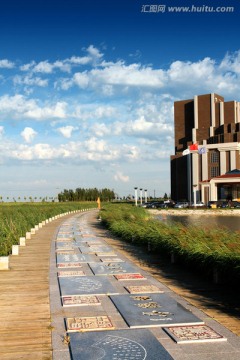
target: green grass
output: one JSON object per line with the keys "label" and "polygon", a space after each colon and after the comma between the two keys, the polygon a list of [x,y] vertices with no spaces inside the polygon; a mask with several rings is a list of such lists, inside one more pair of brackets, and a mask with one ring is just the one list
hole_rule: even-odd
{"label": "green grass", "polygon": [[65,203],[4,203],[0,204],[0,256],[6,256],[11,254],[12,245],[19,243],[19,237],[24,236],[32,228],[36,225],[45,220],[56,215],[74,210],[79,210],[87,208],[96,208],[97,206],[96,202],[69,202]]}
{"label": "green grass", "polygon": [[239,232],[233,232],[221,229],[205,229],[201,227],[186,227],[179,223],[168,223],[162,222],[151,217],[145,209],[128,205],[109,204],[104,206],[101,212],[102,221],[110,230],[114,234],[128,242],[134,242],[135,244],[147,247],[149,244],[153,252],[169,255],[173,253],[180,263],[185,264],[197,270],[212,275],[213,269],[217,269],[221,272],[229,276],[240,277],[240,239]]}

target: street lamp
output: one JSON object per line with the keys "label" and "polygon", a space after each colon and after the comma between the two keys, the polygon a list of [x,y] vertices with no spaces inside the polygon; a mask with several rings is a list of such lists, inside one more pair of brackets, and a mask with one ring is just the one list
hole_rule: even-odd
{"label": "street lamp", "polygon": [[142,206],[142,190],[144,189],[140,188],[140,203]]}
{"label": "street lamp", "polygon": [[147,189],[144,190],[145,194],[145,203],[147,203]]}
{"label": "street lamp", "polygon": [[194,207],[196,207],[196,194],[197,186],[195,183],[193,186],[193,196],[194,200],[193,198],[194,202]]}
{"label": "street lamp", "polygon": [[134,188],[135,192],[135,206],[137,206],[137,191],[138,187],[136,187]]}

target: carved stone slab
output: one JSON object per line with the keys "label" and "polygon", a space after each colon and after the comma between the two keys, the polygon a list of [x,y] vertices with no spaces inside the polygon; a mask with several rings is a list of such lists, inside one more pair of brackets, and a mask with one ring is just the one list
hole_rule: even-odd
{"label": "carved stone slab", "polygon": [[79,254],[74,253],[66,254],[61,254],[57,253],[57,263],[72,262],[80,262],[82,259],[82,254],[78,253]]}
{"label": "carved stone slab", "polygon": [[130,328],[150,327],[157,326],[180,325],[200,325],[204,323],[202,321],[168,295],[164,294],[160,294],[152,293],[154,294],[129,295],[131,294],[111,296],[112,301],[123,317]]}
{"label": "carved stone slab", "polygon": [[81,277],[59,277],[58,279],[62,296],[81,295],[98,295],[105,294],[103,295],[113,294],[117,294],[118,292],[112,285],[109,280],[106,276],[85,276]]}
{"label": "carved stone slab", "polygon": [[62,302],[63,306],[82,306],[99,305],[101,304],[99,298],[96,296],[92,295],[86,296],[81,295],[77,295],[75,296],[66,296],[62,297]]}
{"label": "carved stone slab", "polygon": [[124,274],[114,275],[115,278],[120,281],[123,280],[146,280],[146,278],[142,275],[139,273],[134,273],[136,274],[130,273],[126,274]]}
{"label": "carved stone slab", "polygon": [[115,253],[105,253],[99,254],[98,252],[98,256],[105,257],[117,257],[117,254]]}
{"label": "carved stone slab", "polygon": [[80,267],[80,268],[82,267],[81,263],[77,262],[73,262],[69,263],[57,263],[57,267],[60,268],[73,268]]}
{"label": "carved stone slab", "polygon": [[91,263],[90,265],[91,269],[95,275],[112,275],[116,274],[135,273],[136,270],[130,265],[128,263],[124,263],[120,262],[121,263],[113,262],[105,262],[103,263]]}
{"label": "carved stone slab", "polygon": [[66,250],[64,251],[69,250],[70,252],[70,250],[72,251],[76,249],[74,246],[75,245],[71,242],[56,242],[56,247],[55,245],[56,250]]}
{"label": "carved stone slab", "polygon": [[223,337],[223,336],[216,332],[210,327],[206,325],[196,325],[194,326],[182,326],[168,327],[164,328],[165,332],[175,341],[178,343],[189,343],[210,342],[223,341],[227,341],[227,338]]}
{"label": "carved stone slab", "polygon": [[92,332],[79,333],[75,332],[70,333],[70,348],[72,360],[126,360],[174,360],[170,355],[156,338],[149,330],[141,329],[137,329],[133,331],[128,329],[123,330],[115,330]]}
{"label": "carved stone slab", "polygon": [[96,244],[94,243],[98,244],[101,243],[102,245],[102,241],[100,240],[96,237],[92,235],[93,236],[82,237],[82,239],[86,244],[86,242],[90,244]]}
{"label": "carved stone slab", "polygon": [[64,235],[73,236],[73,231],[63,230],[62,230],[58,232],[58,236],[61,235],[59,236]]}
{"label": "carved stone slab", "polygon": [[85,245],[81,244],[80,243],[79,248],[81,252],[81,253],[86,254],[95,254],[95,252],[92,248],[85,244],[83,244]]}
{"label": "carved stone slab", "polygon": [[100,246],[94,245],[92,246],[91,244],[90,249],[90,250],[99,255],[104,254],[108,255],[109,254],[115,254],[114,250],[113,249],[106,246]]}
{"label": "carved stone slab", "polygon": [[71,238],[61,238],[57,237],[55,240],[56,243],[60,243],[65,242],[63,243],[68,243],[68,244],[73,242],[75,241]]}
{"label": "carved stone slab", "polygon": [[59,234],[58,233],[56,240],[57,241],[72,241],[73,239],[73,235]]}
{"label": "carved stone slab", "polygon": [[81,254],[80,253],[78,254],[61,255],[57,254],[57,264],[60,263],[65,263],[78,262],[76,261],[83,263],[94,262],[98,260],[96,256],[95,255]]}
{"label": "carved stone slab", "polygon": [[94,236],[94,234],[90,233],[84,233],[82,232],[81,236],[85,238],[93,238]]}
{"label": "carved stone slab", "polygon": [[84,271],[76,270],[75,271],[73,270],[71,271],[61,271],[56,274],[60,277],[66,277],[81,276],[85,276],[85,275]]}
{"label": "carved stone slab", "polygon": [[84,240],[86,245],[89,246],[97,246],[106,245],[106,243],[102,240],[97,239],[99,238],[95,238],[90,239],[87,239],[88,240],[86,241],[86,239]]}
{"label": "carved stone slab", "polygon": [[125,261],[120,258],[116,257],[101,257],[100,260],[102,262],[110,262],[108,263],[115,262],[123,262]]}
{"label": "carved stone slab", "polygon": [[157,286],[153,285],[142,285],[136,286],[132,285],[134,286],[125,286],[125,288],[128,292],[132,294],[143,293],[164,293],[164,291],[160,290]]}
{"label": "carved stone slab", "polygon": [[55,252],[60,255],[64,255],[75,254],[78,252],[75,250],[66,250],[56,249],[56,251]]}
{"label": "carved stone slab", "polygon": [[93,317],[81,317],[67,318],[66,321],[67,332],[76,331],[84,331],[103,330],[114,329],[114,327],[112,323],[110,318],[107,316],[95,316]]}

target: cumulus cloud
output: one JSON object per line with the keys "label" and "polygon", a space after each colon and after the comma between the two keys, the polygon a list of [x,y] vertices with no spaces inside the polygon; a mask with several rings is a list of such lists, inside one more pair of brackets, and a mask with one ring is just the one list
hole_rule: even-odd
{"label": "cumulus cloud", "polygon": [[73,131],[79,129],[76,127],[72,126],[68,125],[68,126],[61,127],[56,130],[61,133],[65,138],[71,138],[72,134]]}
{"label": "cumulus cloud", "polygon": [[39,77],[26,76],[24,77],[17,75],[13,78],[13,81],[16,86],[17,85],[37,86],[44,87],[48,86],[48,79],[43,79]]}
{"label": "cumulus cloud", "polygon": [[42,106],[39,105],[37,100],[33,99],[29,99],[22,95],[17,95],[11,96],[7,95],[3,95],[0,99],[0,112],[9,116],[16,119],[24,117],[33,119],[38,120],[42,120],[54,118],[58,118],[62,119],[66,117],[66,111],[67,103],[58,101],[55,104]]}
{"label": "cumulus cloud", "polygon": [[0,137],[2,137],[4,133],[4,126],[0,126]]}
{"label": "cumulus cloud", "polygon": [[111,126],[107,126],[106,124],[102,123],[97,123],[95,124],[93,125],[95,126],[92,126],[91,130],[94,135],[95,133],[95,136],[100,137],[107,136],[105,135],[110,135],[111,133]]}
{"label": "cumulus cloud", "polygon": [[90,119],[98,120],[103,119],[107,119],[111,118],[112,119],[116,117],[118,113],[117,107],[103,104],[102,105],[90,104],[85,104],[83,105],[76,105],[74,108],[73,117],[86,121]]}
{"label": "cumulus cloud", "polygon": [[129,176],[123,174],[122,172],[118,171],[117,172],[114,176],[114,180],[117,181],[123,182],[125,183],[129,182]]}
{"label": "cumulus cloud", "polygon": [[222,61],[218,62],[214,59],[207,57],[194,62],[190,61],[175,61],[170,64],[168,68],[154,68],[151,66],[145,66],[139,63],[126,64],[123,60],[115,62],[107,62],[102,59],[102,54],[95,49],[89,52],[96,53],[96,57],[102,60],[97,67],[79,72],[76,72],[71,78],[60,79],[58,84],[60,89],[67,90],[74,86],[84,89],[93,90],[106,96],[113,96],[117,94],[135,90],[138,91],[148,90],[154,92],[163,92],[168,93],[180,98],[186,94],[187,98],[190,94],[209,92],[218,92],[224,90],[226,95],[230,95],[240,90],[239,80],[240,66],[240,51],[231,54],[227,54]]}
{"label": "cumulus cloud", "polygon": [[0,59],[0,68],[11,69],[15,67],[15,64],[12,62],[6,59],[2,59],[1,61]]}
{"label": "cumulus cloud", "polygon": [[25,127],[23,131],[21,132],[21,136],[22,136],[26,143],[31,143],[34,139],[37,134],[37,132],[33,129],[29,127]]}
{"label": "cumulus cloud", "polygon": [[[177,99],[192,98],[196,94],[216,92],[223,96],[228,100],[237,100],[240,88],[239,74],[240,70],[240,51],[233,53],[227,53],[221,61],[207,57],[194,61],[174,61],[166,68],[135,63],[132,55],[130,64],[122,60],[114,61],[105,61],[103,52],[91,45],[83,50],[83,56],[75,55],[54,61],[44,60],[38,62],[34,60],[19,67],[25,74],[16,74],[16,70],[11,78],[19,93],[12,96],[10,90],[0,97],[0,119],[4,121],[15,120],[27,121],[31,120],[44,121],[44,125],[51,135],[52,146],[49,142],[49,148],[41,143],[38,148],[25,143],[24,154],[31,159],[45,156],[49,150],[48,158],[70,158],[95,161],[110,161],[115,159],[128,162],[138,161],[145,158],[151,159],[168,157],[173,144],[173,104]],[[71,139],[73,132],[78,129],[81,143],[71,141],[58,147],[54,147],[54,137],[57,132],[67,139]],[[8,60],[0,60],[0,66],[12,66]],[[34,86],[35,97],[31,96],[31,91]],[[57,129],[50,126],[58,124]],[[24,91],[28,91],[28,95],[23,95]],[[165,149],[158,145],[165,144]],[[42,136],[39,129],[38,137]]]}

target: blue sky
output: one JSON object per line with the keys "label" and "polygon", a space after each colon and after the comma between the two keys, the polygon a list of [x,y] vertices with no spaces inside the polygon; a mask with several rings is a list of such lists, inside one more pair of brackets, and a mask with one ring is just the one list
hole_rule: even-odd
{"label": "blue sky", "polygon": [[[64,188],[91,187],[114,189],[119,196],[134,194],[133,187],[148,189],[148,194],[160,196],[170,192],[170,155],[174,153],[173,104],[176,100],[190,98],[197,94],[215,92],[230,100],[240,101],[240,47],[239,42],[240,28],[239,24],[240,6],[238,1],[212,1],[128,0],[117,1],[99,0],[95,2],[74,0],[56,1],[10,1],[0,6],[0,196],[14,198],[29,196],[54,196]],[[168,6],[194,6],[199,8],[203,6],[235,7],[233,12],[203,12],[171,13]],[[165,12],[149,12],[150,6],[166,5]]]}

